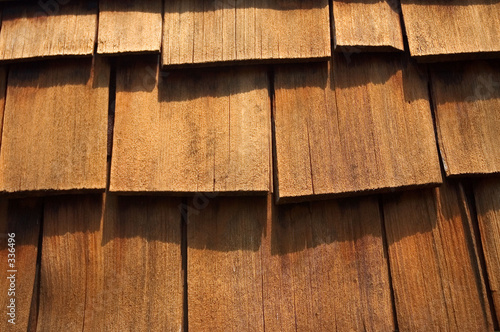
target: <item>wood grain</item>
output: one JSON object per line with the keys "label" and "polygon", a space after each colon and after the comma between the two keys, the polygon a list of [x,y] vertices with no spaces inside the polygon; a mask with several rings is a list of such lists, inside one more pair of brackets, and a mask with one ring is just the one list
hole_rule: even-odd
{"label": "wood grain", "polygon": [[475,199],[482,244],[483,248],[487,271],[488,278],[495,309],[496,316],[500,318],[500,179],[493,179],[478,181],[474,189]]}
{"label": "wood grain", "polygon": [[477,57],[482,53],[500,52],[500,46],[500,2],[496,0],[435,0],[431,2],[423,0],[401,0],[401,4],[411,56],[421,57],[424,60],[438,60],[450,55],[470,54]]}
{"label": "wood grain", "polygon": [[3,127],[3,123],[5,104],[5,99],[7,80],[7,74],[8,70],[4,66],[0,67],[0,123],[2,123],[2,126],[0,126],[0,147],[1,145],[1,139]]}
{"label": "wood grain", "polygon": [[121,0],[100,0],[99,4],[98,53],[116,53],[152,51],[159,52],[161,47],[162,25],[162,0],[145,1]]}
{"label": "wood grain", "polygon": [[181,200],[158,197],[118,197],[107,194],[105,215],[102,225],[102,237],[96,244],[100,247],[103,272],[97,282],[86,285],[95,289],[92,297],[87,296],[85,319],[85,331],[183,331],[183,273],[181,263],[181,215],[178,206]]}
{"label": "wood grain", "polygon": [[37,325],[37,331],[84,331],[86,316],[89,312],[92,305],[92,299],[98,294],[103,272],[101,241],[102,236],[101,221],[103,201],[102,195],[76,196],[55,196],[45,199],[43,242],[40,282],[39,314]]}
{"label": "wood grain", "polygon": [[[38,253],[40,225],[42,220],[42,205],[40,200],[34,199],[17,199],[13,200],[1,199],[0,204],[0,285],[3,294],[0,297],[0,303],[3,313],[0,322],[0,331],[28,331],[30,316],[30,310],[33,296],[36,291],[35,278],[37,267],[37,257]],[[14,268],[8,266],[9,253],[8,238],[8,233],[15,233],[15,242],[14,251],[15,257]],[[7,321],[12,318],[7,315],[11,297],[15,299],[15,326]],[[11,279],[7,279],[11,274],[8,270],[15,270],[15,296],[12,297],[7,294],[11,288]]]}
{"label": "wood grain", "polygon": [[270,187],[270,106],[267,74],[264,69],[248,68],[239,70],[168,73],[157,72],[157,63],[153,61],[119,66],[117,76],[117,94],[110,190],[118,192],[148,192],[152,191],[167,192],[267,192]]}
{"label": "wood grain", "polygon": [[333,6],[332,6],[335,31],[336,48],[342,51],[352,52],[353,51],[387,51],[404,50],[403,37],[399,15],[400,11],[399,2],[390,0],[376,1],[365,1],[333,0]]}
{"label": "wood grain", "polygon": [[499,132],[500,122],[500,65],[496,62],[463,62],[458,66],[454,64],[431,67],[432,87],[437,130],[440,149],[445,171],[448,176],[455,175],[483,173],[500,173],[500,137]]}
{"label": "wood grain", "polygon": [[331,55],[329,13],[328,0],[284,1],[262,0],[165,0],[162,64],[166,66],[210,63],[226,61],[271,60],[327,58]]}
{"label": "wood grain", "polygon": [[54,190],[104,189],[106,184],[106,160],[109,66],[97,59],[94,67],[89,59],[82,60],[51,62],[13,66],[10,71],[6,99],[2,145],[0,156],[0,190],[8,192],[27,191]]}
{"label": "wood grain", "polygon": [[94,49],[97,27],[97,1],[75,0],[71,1],[41,1],[37,4],[27,5],[7,5],[3,11],[2,27],[0,33],[0,59],[6,60],[52,56],[73,55],[91,55]]}
{"label": "wood grain", "polygon": [[409,192],[387,199],[384,203],[384,210],[389,256],[398,323],[400,331],[494,331],[482,273],[479,262],[474,233],[471,223],[471,218],[465,202],[463,190],[456,185],[446,184],[440,188],[427,190]]}
{"label": "wood grain", "polygon": [[307,198],[313,196],[341,194],[401,187],[436,184],[442,182],[427,88],[427,76],[419,72],[413,64],[406,63],[402,58],[361,54],[348,59],[340,56],[335,59],[333,64],[311,64],[277,68],[275,76],[275,120],[278,197],[280,202]]}
{"label": "wood grain", "polygon": [[307,204],[296,204],[277,208],[272,222],[268,222],[263,252],[264,282],[264,310],[266,331],[394,331],[394,326],[387,259],[384,253],[382,235],[382,227],[377,198],[344,201],[326,201]]}
{"label": "wood grain", "polygon": [[262,302],[263,281],[262,276],[261,245],[268,214],[267,197],[237,198],[212,198],[207,203],[202,205],[203,209],[196,209],[196,205],[192,205],[188,211],[187,237],[188,319],[190,331],[209,331],[213,330],[236,331],[264,331],[263,307]]}

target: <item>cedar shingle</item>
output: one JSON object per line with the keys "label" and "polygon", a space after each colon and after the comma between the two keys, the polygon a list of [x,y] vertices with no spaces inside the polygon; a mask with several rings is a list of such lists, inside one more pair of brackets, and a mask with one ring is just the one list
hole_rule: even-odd
{"label": "cedar shingle", "polygon": [[399,2],[389,0],[379,1],[365,1],[333,0],[333,13],[336,47],[343,51],[357,53],[364,50],[385,51],[404,50],[402,29],[400,23],[400,11]]}
{"label": "cedar shingle", "polygon": [[90,59],[83,60],[50,62],[13,66],[10,71],[6,99],[2,145],[0,153],[0,190],[8,192],[27,191],[104,189],[106,185],[106,157],[109,69],[107,64],[97,59],[94,67]]}
{"label": "cedar shingle", "polygon": [[471,219],[465,201],[463,191],[457,186],[446,184],[439,188],[410,192],[387,199],[383,207],[385,218],[389,257],[398,323],[400,331],[493,331],[492,320],[486,294],[486,290],[479,261]]}
{"label": "cedar shingle", "polygon": [[499,0],[435,0],[431,1],[423,0],[401,0],[402,11],[411,55],[419,57],[425,60],[438,60],[444,58],[448,55],[464,55],[474,53],[473,56],[478,56],[482,53],[500,52],[500,4]]}
{"label": "cedar shingle", "polygon": [[476,184],[474,189],[478,218],[479,226],[489,282],[497,317],[500,317],[500,226],[500,178],[480,181]]}
{"label": "cedar shingle", "polygon": [[275,119],[278,199],[285,200],[297,199],[302,196],[338,194],[420,185],[436,184],[442,182],[427,89],[427,75],[418,71],[417,67],[397,57],[380,56],[367,54],[345,58],[339,55],[332,64],[312,64],[277,68],[275,80]]}
{"label": "cedar shingle", "polygon": [[160,51],[162,30],[162,0],[135,1],[113,0],[100,0],[99,21],[98,46],[97,53],[120,53],[129,52]]}
{"label": "cedar shingle", "polygon": [[500,172],[500,136],[499,132],[500,124],[500,64],[493,62],[462,62],[432,67],[431,73],[438,139],[444,166],[447,175],[453,175]]}
{"label": "cedar shingle", "polygon": [[118,192],[230,192],[267,192],[270,187],[270,103],[268,93],[268,79],[266,71],[261,68],[249,68],[236,70],[171,73],[158,72],[156,61],[119,66],[117,80],[117,93],[110,190]]}
{"label": "cedar shingle", "polygon": [[0,32],[0,59],[6,60],[52,56],[73,55],[89,55],[93,53],[96,36],[97,16],[97,1],[74,0],[61,2],[53,1],[40,1],[35,5],[9,5],[4,9],[3,14],[2,26]]}
{"label": "cedar shingle", "polygon": [[269,0],[165,0],[164,25],[162,56],[162,65],[181,65],[211,63],[234,61],[328,58],[331,54],[329,12],[328,0],[283,1]]}

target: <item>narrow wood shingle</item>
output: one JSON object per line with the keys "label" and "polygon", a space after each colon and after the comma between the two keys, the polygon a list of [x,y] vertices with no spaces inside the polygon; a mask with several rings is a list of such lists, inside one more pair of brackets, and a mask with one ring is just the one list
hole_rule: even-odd
{"label": "narrow wood shingle", "polygon": [[478,182],[475,186],[474,190],[479,226],[484,254],[489,284],[497,318],[500,317],[500,178],[486,179]]}
{"label": "narrow wood shingle", "polygon": [[102,53],[152,52],[150,51],[159,52],[161,47],[162,23],[162,0],[134,1],[124,0],[100,0],[99,17],[98,45],[97,52]]}
{"label": "narrow wood shingle", "polygon": [[390,0],[376,1],[365,1],[333,0],[333,16],[336,47],[341,51],[357,53],[364,51],[387,51],[404,50],[403,37],[400,21],[400,11],[399,2]]}

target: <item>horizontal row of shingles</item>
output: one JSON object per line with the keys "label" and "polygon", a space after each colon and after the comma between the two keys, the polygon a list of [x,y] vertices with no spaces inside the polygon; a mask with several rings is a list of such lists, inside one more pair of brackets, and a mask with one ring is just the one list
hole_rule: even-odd
{"label": "horizontal row of shingles", "polygon": [[[67,55],[91,55],[97,40],[97,53],[108,54],[143,52],[162,52],[162,65],[180,65],[244,61],[259,61],[303,59],[325,59],[331,55],[330,34],[330,13],[328,0],[288,1],[262,0],[189,0],[161,1],[132,1],[109,0],[91,1],[79,0],[62,4],[41,2],[36,5],[7,5],[4,10],[4,18],[0,33],[0,59],[7,60]],[[500,29],[498,25],[500,5],[496,0],[481,2],[443,1],[431,4],[421,1],[402,1],[402,6],[411,54],[419,57],[452,54],[496,53],[500,51]],[[357,53],[368,50],[404,50],[403,35],[400,22],[400,2],[390,0],[378,2],[334,0],[332,4],[334,46],[347,53]],[[440,22],[446,32],[436,27],[435,22]]]}
{"label": "horizontal row of shingles", "polygon": [[[302,66],[277,66],[274,76],[274,115],[272,116],[268,70],[258,67],[239,68],[225,71],[165,72],[158,71],[158,59],[118,63],[113,149],[111,167],[110,190],[117,192],[227,192],[268,192],[272,189],[272,117],[274,122],[276,175],[278,196],[282,201],[297,199],[441,183],[441,175],[428,92],[427,71],[400,56],[358,55],[348,61],[340,56],[331,63]],[[71,60],[10,67],[8,82],[0,159],[0,189],[4,192],[63,190],[103,190],[106,185],[106,154],[108,122],[109,66],[103,61]],[[455,74],[464,77],[443,83],[447,76],[438,70],[431,71],[437,129],[444,164],[448,175],[500,172],[500,155],[497,130],[500,121],[498,116],[499,92],[490,85],[480,88],[481,96],[474,95],[479,84],[496,84],[500,77],[498,66],[491,63],[476,62],[467,64]]]}
{"label": "horizontal row of shingles", "polygon": [[[0,231],[16,233],[16,252],[18,256],[16,293],[19,300],[17,323],[26,330],[31,311],[32,324],[38,331],[81,330],[180,330],[183,323],[183,294],[187,294],[187,320],[190,330],[216,330],[223,326],[229,330],[274,331],[330,331],[334,325],[339,331],[350,330],[390,331],[395,329],[394,314],[401,331],[430,331],[445,330],[492,331],[493,326],[484,273],[480,265],[473,222],[462,186],[447,183],[442,188],[421,190],[386,196],[380,201],[374,197],[276,207],[270,197],[238,198],[212,198],[201,208],[194,199],[181,211],[181,199],[164,197],[68,196],[46,198],[43,206],[35,201],[23,199],[0,202]],[[498,233],[500,210],[499,181],[476,185],[476,200],[490,284],[493,291],[497,291],[498,239],[490,231]],[[34,288],[39,232],[43,212],[43,241],[39,280],[39,308],[30,306]],[[182,267],[181,214],[185,217],[187,266]],[[7,263],[7,238],[0,238],[0,258]],[[0,285],[7,289],[7,278],[1,277]],[[395,304],[394,313],[391,299],[391,278]],[[7,306],[8,297],[4,295],[0,304]],[[9,324],[2,319],[0,328]],[[494,297],[497,312],[499,299]]]}

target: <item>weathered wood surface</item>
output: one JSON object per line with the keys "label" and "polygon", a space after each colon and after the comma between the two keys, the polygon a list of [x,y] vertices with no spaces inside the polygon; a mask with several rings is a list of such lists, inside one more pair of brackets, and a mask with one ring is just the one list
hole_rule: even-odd
{"label": "weathered wood surface", "polygon": [[100,0],[99,4],[98,53],[117,53],[154,51],[159,52],[161,47],[162,31],[162,0],[137,1],[123,0]]}
{"label": "weathered wood surface", "polygon": [[[8,70],[4,67],[0,67],[0,123],[4,124],[3,123],[4,112],[5,106],[5,98],[7,79],[7,74]],[[0,128],[0,145],[1,143],[1,138],[2,136],[3,124]]]}
{"label": "weathered wood surface", "polygon": [[[35,283],[36,276],[40,226],[42,219],[42,205],[40,200],[34,199],[17,199],[13,200],[1,199],[0,204],[0,284],[1,289],[0,304],[3,312],[0,321],[0,330],[8,332],[21,331],[28,331],[28,327],[33,328],[30,324],[30,311],[34,294],[37,290]],[[11,298],[15,298],[15,326],[7,321],[12,318],[7,313]],[[14,245],[15,262],[7,260],[12,258],[8,243],[8,233],[14,233],[15,247]],[[13,297],[8,294],[11,284],[11,270],[15,270],[15,284]],[[15,264],[13,268],[9,266],[10,263]]]}
{"label": "weathered wood surface", "polygon": [[430,60],[438,60],[449,55],[473,53],[473,56],[478,56],[482,53],[500,52],[500,4],[499,0],[435,0],[431,2],[424,0],[401,0],[402,11],[411,55]]}
{"label": "weathered wood surface", "polygon": [[481,181],[476,184],[474,190],[479,226],[486,265],[488,278],[497,318],[500,317],[500,179],[490,179]]}
{"label": "weathered wood surface", "polygon": [[307,204],[285,206],[277,208],[272,221],[267,224],[263,253],[264,283],[264,310],[266,331],[394,331],[394,326],[387,259],[384,253],[382,235],[382,226],[377,198],[368,198],[354,201],[329,201]]}
{"label": "weathered wood surface", "polygon": [[85,317],[85,331],[183,331],[183,277],[181,253],[181,216],[179,208],[180,200],[161,197],[118,197],[107,194],[105,215],[102,225],[102,237],[98,243],[102,251],[102,278],[93,298],[87,298],[87,309]]}
{"label": "weathered wood surface", "polygon": [[262,239],[268,216],[268,201],[266,197],[243,198],[213,198],[203,202],[194,201],[188,210],[187,237],[187,248],[188,322],[190,331],[209,331],[213,330],[236,331],[264,331],[263,284],[263,264],[261,255]]}
{"label": "weathered wood surface", "polygon": [[330,36],[329,9],[327,0],[285,1],[261,0],[165,0],[162,57],[162,65],[180,65],[197,64],[232,61],[327,58],[331,55]]}
{"label": "weathered wood surface", "polygon": [[91,55],[94,49],[97,27],[97,14],[98,6],[97,1],[73,0],[71,1],[40,1],[36,4],[29,5],[23,4],[6,5],[3,11],[2,24],[0,32],[0,60],[8,60],[51,56],[74,55]]}
{"label": "weathered wood surface", "polygon": [[310,64],[297,66],[277,67],[275,77],[275,122],[278,198],[283,201],[318,195],[339,194],[409,186],[434,184],[442,182],[427,88],[427,76],[419,72],[415,66],[407,63],[402,58],[361,54],[347,58],[338,55],[333,64]]}
{"label": "weathered wood surface", "polygon": [[400,21],[400,11],[399,2],[390,0],[376,1],[365,1],[333,0],[333,15],[336,46],[339,50],[349,52],[376,51],[385,51],[404,50],[403,37]]}
{"label": "weathered wood surface", "polygon": [[101,288],[104,266],[103,267],[101,244],[102,234],[101,221],[103,201],[103,195],[79,196],[55,196],[45,199],[44,210],[43,243],[40,279],[40,285],[39,312],[37,324],[37,331],[84,331],[87,326],[86,316],[92,314],[93,304],[93,299],[98,295]]}
{"label": "weathered wood surface", "polygon": [[447,175],[494,173],[500,172],[500,137],[499,133],[500,123],[500,64],[493,62],[467,62],[458,64],[442,65],[442,64],[431,67],[431,74],[435,114],[439,145],[444,166]]}
{"label": "weathered wood surface", "polygon": [[106,158],[109,66],[105,63],[97,60],[94,67],[88,59],[83,60],[66,60],[62,61],[13,66],[10,70],[4,117],[2,147],[0,153],[0,190],[8,192],[26,191],[57,190],[104,189],[106,184]]}
{"label": "weathered wood surface", "polygon": [[406,331],[494,331],[482,272],[479,261],[471,219],[462,190],[457,186],[446,184],[439,188],[409,192],[387,199],[384,203],[384,212],[391,272],[399,330]]}
{"label": "weathered wood surface", "polygon": [[45,209],[38,331],[147,331],[182,331],[183,317],[183,281],[181,253],[181,214],[179,208],[180,200],[167,198],[148,198],[107,196],[105,202],[102,195],[79,196],[57,196],[46,199]]}
{"label": "weathered wood surface", "polygon": [[110,190],[120,192],[249,192],[267,192],[270,187],[271,131],[270,106],[267,72],[261,68],[248,68],[240,70],[175,73],[158,72],[156,61],[119,66],[117,76],[117,93]]}

